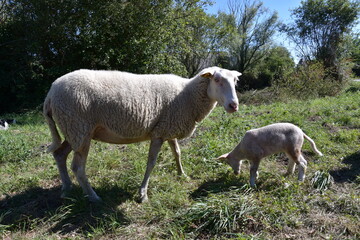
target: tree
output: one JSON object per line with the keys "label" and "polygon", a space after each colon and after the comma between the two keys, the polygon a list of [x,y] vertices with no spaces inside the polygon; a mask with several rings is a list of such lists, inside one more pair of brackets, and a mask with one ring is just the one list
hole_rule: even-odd
{"label": "tree", "polygon": [[290,53],[286,48],[279,46],[274,46],[269,49],[268,53],[251,71],[244,74],[241,79],[241,90],[256,89],[260,89],[266,87],[272,86],[274,82],[275,82],[284,77],[287,73],[292,72],[295,65]]}
{"label": "tree", "polygon": [[183,34],[180,33],[178,43],[182,41],[182,44],[177,44],[179,54],[179,58],[182,63],[185,67],[188,73],[188,77],[194,76],[198,72],[202,69],[210,66],[215,64],[215,53],[218,47],[217,44],[218,22],[217,18],[214,16],[207,15],[202,8],[196,8],[191,11],[191,14],[184,18],[179,19],[181,25],[183,25]]}
{"label": "tree", "polygon": [[301,6],[292,11],[294,22],[287,25],[282,25],[282,30],[287,33],[288,37],[296,44],[300,54],[300,57],[306,61],[315,60],[321,61],[327,69],[332,69],[334,72],[334,77],[341,82],[342,78],[340,63],[342,55],[340,48],[344,38],[344,34],[348,33],[354,25],[359,14],[359,1],[343,0],[307,0],[301,2]]}
{"label": "tree", "polygon": [[352,71],[353,71],[356,77],[360,77],[360,33],[358,33],[350,36],[349,43],[349,52],[348,54],[350,58],[353,63]]}
{"label": "tree", "polygon": [[138,73],[172,73],[184,76],[195,73],[201,66],[199,59],[206,58],[210,48],[208,44],[212,41],[209,35],[215,18],[207,17],[202,8],[209,2],[205,0],[156,0],[152,1],[144,0],[105,0],[101,1],[89,0],[74,0],[70,1],[58,0],[49,1],[39,0],[19,0],[15,1],[5,0],[0,3],[0,111],[7,112],[35,106],[42,102],[51,83],[60,76],[66,73],[80,68],[101,69],[113,69]]}
{"label": "tree", "polygon": [[263,3],[257,0],[246,0],[242,1],[230,0],[228,3],[230,14],[221,13],[219,17],[223,24],[224,32],[230,32],[224,39],[223,42],[224,47],[228,53],[229,57],[229,66],[243,72],[252,69],[258,62],[266,56],[271,46],[272,38],[278,25],[278,17],[276,12],[271,13],[263,5]]}

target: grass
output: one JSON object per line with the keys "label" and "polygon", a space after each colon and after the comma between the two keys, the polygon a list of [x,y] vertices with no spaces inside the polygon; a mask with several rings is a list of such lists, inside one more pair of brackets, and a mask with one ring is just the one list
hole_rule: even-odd
{"label": "grass", "polygon": [[[218,106],[199,126],[193,136],[180,142],[184,168],[189,178],[177,178],[176,167],[169,146],[164,145],[150,179],[148,203],[140,204],[136,202],[139,187],[145,171],[148,146],[148,142],[126,145],[113,145],[97,142],[92,143],[86,172],[95,190],[104,200],[103,204],[91,204],[82,195],[81,189],[76,185],[69,199],[59,199],[61,185],[55,162],[45,151],[50,142],[50,134],[39,111],[2,116],[0,118],[15,118],[18,122],[8,130],[0,132],[0,237],[14,239],[56,239],[60,238],[79,239],[284,239],[360,239],[360,85],[354,83],[349,89],[336,97],[328,97],[305,101],[295,100],[265,104],[242,104],[238,112],[230,115]],[[297,182],[296,176],[284,177],[287,160],[285,154],[278,154],[263,160],[260,166],[256,189],[251,189],[248,184],[249,177],[248,164],[244,164],[241,174],[235,177],[229,167],[215,158],[231,150],[236,145],[247,130],[276,122],[290,122],[299,126],[313,139],[324,156],[320,158],[312,152],[309,143],[304,143],[303,152],[308,162],[307,179],[302,183]]]}

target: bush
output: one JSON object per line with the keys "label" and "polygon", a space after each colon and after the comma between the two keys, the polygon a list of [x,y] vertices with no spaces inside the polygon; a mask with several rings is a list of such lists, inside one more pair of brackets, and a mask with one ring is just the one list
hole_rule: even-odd
{"label": "bush", "polygon": [[299,66],[294,70],[286,74],[281,78],[272,83],[273,87],[279,91],[287,93],[286,95],[291,96],[297,98],[303,99],[328,96],[334,96],[340,92],[343,88],[346,82],[340,82],[333,78],[333,75],[331,71],[325,68],[323,64],[319,62],[311,62]]}

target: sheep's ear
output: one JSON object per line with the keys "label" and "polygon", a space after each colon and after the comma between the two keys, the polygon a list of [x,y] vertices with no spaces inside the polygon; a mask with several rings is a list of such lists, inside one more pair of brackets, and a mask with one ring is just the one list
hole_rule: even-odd
{"label": "sheep's ear", "polygon": [[228,158],[229,153],[225,153],[227,154],[224,154],[218,157],[217,160],[224,160]]}
{"label": "sheep's ear", "polygon": [[215,73],[215,69],[213,68],[207,68],[200,72],[200,76],[206,78],[211,78]]}
{"label": "sheep's ear", "polygon": [[233,70],[230,72],[236,77],[238,77],[242,75],[243,74],[237,71]]}
{"label": "sheep's ear", "polygon": [[208,72],[206,73],[201,74],[201,77],[208,78],[210,78],[214,75],[209,72]]}

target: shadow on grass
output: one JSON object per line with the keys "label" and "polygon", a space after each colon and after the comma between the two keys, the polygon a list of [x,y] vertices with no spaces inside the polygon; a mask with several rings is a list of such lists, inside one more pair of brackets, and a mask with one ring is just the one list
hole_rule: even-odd
{"label": "shadow on grass", "polygon": [[203,183],[194,191],[190,194],[190,197],[195,200],[199,198],[205,197],[211,194],[221,193],[230,191],[235,188],[241,188],[248,183],[247,179],[243,176],[237,176],[231,173],[224,173],[218,178],[214,180],[207,181]]}
{"label": "shadow on grass", "polygon": [[74,187],[71,194],[74,198],[64,199],[60,198],[61,189],[58,187],[46,189],[35,187],[13,196],[8,196],[4,199],[0,200],[0,226],[7,226],[6,230],[15,231],[25,231],[37,228],[48,228],[48,232],[57,232],[61,234],[78,233],[91,233],[97,228],[105,229],[107,231],[111,231],[110,226],[117,226],[126,225],[130,222],[123,212],[116,207],[132,197],[129,193],[117,187],[103,189],[101,188],[96,189],[100,196],[104,196],[102,204],[92,204],[83,196],[80,187]]}
{"label": "shadow on grass", "polygon": [[346,157],[343,161],[344,165],[345,164],[349,166],[339,169],[330,171],[330,173],[334,179],[335,182],[342,183],[347,182],[351,182],[355,181],[358,176],[360,176],[360,151],[358,151]]}

